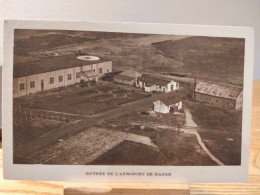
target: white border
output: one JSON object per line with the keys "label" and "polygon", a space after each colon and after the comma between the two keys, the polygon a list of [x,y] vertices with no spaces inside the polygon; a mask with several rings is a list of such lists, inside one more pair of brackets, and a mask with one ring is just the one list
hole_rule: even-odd
{"label": "white border", "polygon": [[[3,75],[3,109],[2,113],[3,129],[3,157],[4,179],[41,180],[83,181],[94,182],[165,182],[170,183],[174,182],[179,183],[202,182],[246,182],[248,178],[249,154],[250,139],[251,119],[252,93],[253,67],[254,29],[247,27],[233,27],[215,26],[193,25],[158,24],[142,23],[126,23],[104,22],[60,21],[5,21],[4,36],[4,52]],[[12,116],[13,102],[12,98],[13,94],[13,59],[14,29],[44,29],[67,30],[96,31],[158,34],[193,35],[200,36],[245,38],[245,52],[243,106],[242,133],[242,149],[241,166],[106,166],[84,165],[23,165],[13,164],[13,160],[12,139],[13,135]],[[168,172],[173,173],[171,177],[154,177],[141,176],[137,177],[99,176],[85,176],[86,171],[108,172],[112,171],[123,172]]]}

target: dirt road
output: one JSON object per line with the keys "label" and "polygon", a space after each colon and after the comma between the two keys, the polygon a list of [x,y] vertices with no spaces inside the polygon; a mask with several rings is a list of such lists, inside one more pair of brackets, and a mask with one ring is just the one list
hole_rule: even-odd
{"label": "dirt road", "polygon": [[[208,155],[213,161],[215,161],[218,165],[223,166],[224,164],[211,153],[205,145],[201,138],[201,137],[195,128],[193,129],[189,129],[188,127],[188,129],[184,127],[185,128],[181,128],[181,131],[188,134],[192,134],[196,136],[198,142],[201,147]],[[192,116],[189,110],[185,106],[184,110],[186,118],[186,125],[190,127],[198,127],[194,121],[193,122]]]}

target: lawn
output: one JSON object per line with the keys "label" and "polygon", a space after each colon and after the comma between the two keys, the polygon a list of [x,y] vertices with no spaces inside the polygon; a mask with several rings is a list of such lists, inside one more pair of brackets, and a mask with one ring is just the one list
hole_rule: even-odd
{"label": "lawn", "polygon": [[195,122],[195,123],[201,127],[201,131],[200,129],[199,132],[204,142],[210,151],[226,165],[239,165],[241,161],[241,143],[242,121],[242,111],[228,110],[213,107],[205,104],[195,103],[189,103],[188,106]]}

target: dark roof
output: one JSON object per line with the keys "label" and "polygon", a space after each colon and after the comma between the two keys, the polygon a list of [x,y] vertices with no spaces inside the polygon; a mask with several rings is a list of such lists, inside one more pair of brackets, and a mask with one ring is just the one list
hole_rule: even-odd
{"label": "dark roof", "polygon": [[140,77],[141,74],[139,72],[132,70],[126,70],[122,72],[118,75],[123,75],[136,78],[139,77]]}
{"label": "dark roof", "polygon": [[233,86],[221,84],[208,82],[200,81],[196,84],[195,92],[196,92],[213,96],[215,96],[230,99],[236,99],[242,91],[243,89],[240,87]]}
{"label": "dark roof", "polygon": [[155,101],[155,102],[160,101],[166,105],[167,106],[175,104],[181,101],[179,98],[180,97],[167,97],[167,98],[160,100]]}
{"label": "dark roof", "polygon": [[121,74],[117,75],[114,77],[120,79],[130,81],[134,80],[134,78],[129,76],[123,75],[119,75]]}
{"label": "dark roof", "polygon": [[146,83],[146,86],[150,86],[154,85],[165,86],[169,83],[171,82],[168,80],[161,79],[159,78],[145,77],[141,77],[137,79],[139,80],[137,81],[141,81]]}
{"label": "dark roof", "polygon": [[17,63],[14,64],[14,70],[13,77],[15,78],[27,76],[42,73],[49,72],[57,70],[65,69],[86,65],[94,64],[107,61],[111,61],[103,58],[98,59],[100,60],[93,61],[79,60],[76,55],[65,55],[63,56],[49,57],[38,59],[40,60]]}

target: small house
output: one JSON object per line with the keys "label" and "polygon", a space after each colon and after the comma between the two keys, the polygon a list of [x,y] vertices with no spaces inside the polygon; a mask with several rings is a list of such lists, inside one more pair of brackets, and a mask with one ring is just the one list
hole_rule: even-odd
{"label": "small house", "polygon": [[171,81],[158,78],[145,77],[141,77],[136,80],[136,87],[138,87],[142,88],[147,92],[151,93],[154,92],[162,92],[166,93],[178,90],[179,88],[179,83],[172,80]]}
{"label": "small house", "polygon": [[125,70],[127,71],[124,71],[119,74],[114,76],[114,81],[115,83],[119,83],[127,85],[135,85],[135,83],[137,79],[137,78],[141,77],[141,74],[135,71],[129,70]]}
{"label": "small house", "polygon": [[158,100],[154,102],[153,103],[154,107],[154,111],[158,113],[160,113],[167,114],[171,112],[175,112],[181,110],[182,108],[182,101],[179,101],[172,97],[170,98],[166,98],[162,100]]}

